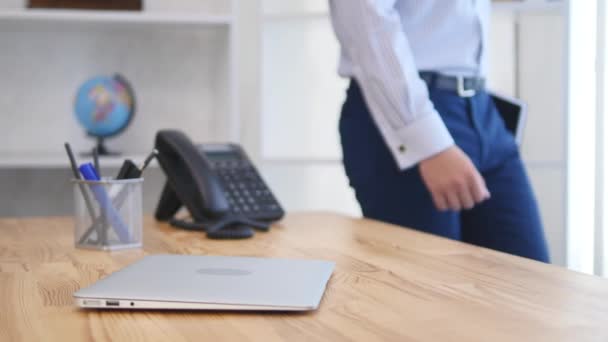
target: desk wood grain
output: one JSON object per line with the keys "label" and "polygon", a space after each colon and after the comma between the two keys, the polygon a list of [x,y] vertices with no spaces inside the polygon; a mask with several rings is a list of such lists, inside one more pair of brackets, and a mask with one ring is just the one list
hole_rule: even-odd
{"label": "desk wood grain", "polygon": [[[106,341],[110,340],[161,341],[300,341],[323,340],[402,341],[608,341],[608,281],[559,268],[377,222],[350,218],[327,213],[304,213],[290,215],[268,233],[257,234],[254,239],[238,241],[207,240],[201,233],[176,230],[147,218],[143,249],[111,253],[74,249],[71,218],[0,219],[0,341]],[[205,254],[329,259],[337,264],[318,312],[306,313],[273,313],[97,311],[83,311],[74,306],[71,293],[147,255],[157,253]]]}

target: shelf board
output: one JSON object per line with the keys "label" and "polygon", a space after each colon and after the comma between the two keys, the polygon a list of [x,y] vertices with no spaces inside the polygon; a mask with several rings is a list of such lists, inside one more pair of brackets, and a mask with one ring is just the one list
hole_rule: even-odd
{"label": "shelf board", "polygon": [[82,10],[25,9],[5,10],[0,10],[0,23],[4,22],[25,23],[29,22],[38,23],[71,23],[84,24],[88,23],[93,24],[150,24],[161,25],[165,24],[174,25],[207,26],[229,26],[232,22],[232,17],[229,15],[210,15],[206,14],[154,12],[126,11],[104,11]]}
{"label": "shelf board", "polygon": [[525,12],[529,12],[560,11],[565,8],[565,1],[561,0],[548,1],[546,0],[529,0],[525,1],[492,1],[492,9],[499,11]]}
{"label": "shelf board", "polygon": [[[516,12],[528,12],[557,11],[564,8],[565,0],[528,0],[520,1],[514,0],[512,1],[492,1],[492,9],[497,11]],[[329,14],[328,10],[319,9],[306,11],[276,11],[268,12],[263,14],[263,19],[270,22],[277,21],[304,20],[326,18]]]}
{"label": "shelf board", "polygon": [[319,11],[315,12],[290,13],[278,13],[264,14],[263,17],[264,21],[271,22],[289,21],[298,20],[304,20],[327,19],[329,16],[329,12],[324,12]]}
{"label": "shelf board", "polygon": [[[42,169],[69,168],[69,163],[66,155],[57,153],[24,153],[18,154],[11,152],[0,152],[0,169]],[[131,159],[138,165],[143,162],[147,155],[145,154],[126,154],[126,155],[106,157],[100,157],[100,162],[102,169],[111,168],[119,168],[125,159]],[[77,154],[76,159],[81,163],[87,161],[92,161],[92,157],[85,157]],[[150,163],[149,167],[158,167],[158,163],[154,160]]]}

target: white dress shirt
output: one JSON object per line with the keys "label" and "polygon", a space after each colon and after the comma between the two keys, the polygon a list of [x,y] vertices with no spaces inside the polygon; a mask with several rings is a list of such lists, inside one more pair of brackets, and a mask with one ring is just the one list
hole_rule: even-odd
{"label": "white dress shirt", "polygon": [[446,149],[455,143],[429,98],[427,86],[417,73],[421,70],[434,71],[450,75],[485,75],[485,52],[490,12],[490,0],[329,0],[333,27],[341,46],[340,76],[355,78],[360,86],[373,118],[400,169],[406,169],[429,157]]}

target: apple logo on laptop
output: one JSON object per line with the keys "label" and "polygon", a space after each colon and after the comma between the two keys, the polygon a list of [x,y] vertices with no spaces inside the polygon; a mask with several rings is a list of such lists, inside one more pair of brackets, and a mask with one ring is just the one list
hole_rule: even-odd
{"label": "apple logo on laptop", "polygon": [[196,271],[196,273],[204,275],[227,276],[243,276],[250,275],[252,272],[248,270],[241,269],[221,268],[201,268]]}

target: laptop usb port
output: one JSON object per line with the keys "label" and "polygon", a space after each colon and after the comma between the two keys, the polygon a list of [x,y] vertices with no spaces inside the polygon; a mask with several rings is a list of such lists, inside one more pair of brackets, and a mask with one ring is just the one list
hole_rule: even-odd
{"label": "laptop usb port", "polygon": [[106,301],[106,306],[113,306],[115,307],[120,306],[119,301],[108,301],[110,300]]}

